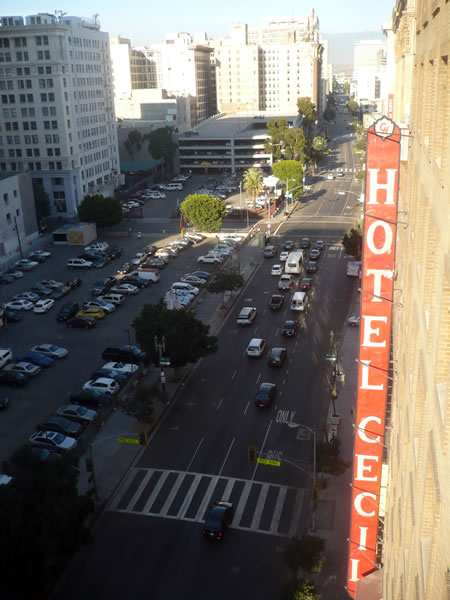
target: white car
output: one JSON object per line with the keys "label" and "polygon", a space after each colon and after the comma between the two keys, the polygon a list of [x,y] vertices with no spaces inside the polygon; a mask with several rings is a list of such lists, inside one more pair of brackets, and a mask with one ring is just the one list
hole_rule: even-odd
{"label": "white car", "polygon": [[110,245],[106,242],[97,242],[95,243],[90,245],[84,248],[84,251],[87,252],[91,250],[99,250],[104,252],[108,250]]}
{"label": "white car", "polygon": [[51,256],[51,252],[39,250],[35,250],[33,253],[36,255],[37,255],[41,256],[45,258],[49,258]]}
{"label": "white car", "polygon": [[83,307],[86,308],[98,308],[102,310],[107,313],[111,313],[115,311],[116,310],[116,306],[114,304],[97,299],[95,300],[91,300],[83,302]]}
{"label": "white car", "polygon": [[23,277],[24,275],[23,271],[10,269],[10,270],[7,271],[6,274],[10,275],[16,279],[19,279]]}
{"label": "white car", "polygon": [[32,347],[31,349],[32,351],[41,353],[54,359],[61,359],[68,355],[68,350],[62,347],[57,346],[52,344],[41,344]]}
{"label": "white car", "polygon": [[23,299],[19,299],[8,302],[4,305],[6,309],[15,310],[23,310],[27,311],[33,309],[33,304],[31,301]]}
{"label": "white car", "polygon": [[216,254],[227,256],[230,256],[232,252],[232,248],[230,246],[224,245],[216,245],[211,252],[211,254],[217,253]]}
{"label": "white car", "polygon": [[56,450],[57,451],[66,451],[71,450],[77,446],[77,442],[75,439],[58,432],[43,430],[45,431],[38,431],[32,434],[29,439],[30,443],[34,446],[38,446]]}
{"label": "white car", "polygon": [[26,361],[21,361],[14,364],[7,365],[4,369],[17,372],[24,374],[28,376],[35,376],[41,372],[41,367],[33,364]]}
{"label": "white car", "polygon": [[94,421],[98,414],[95,410],[89,409],[83,406],[79,405],[67,405],[57,409],[56,413],[70,420],[86,424]]}
{"label": "white car", "polygon": [[22,271],[29,271],[37,267],[39,264],[38,262],[26,259],[21,259],[15,263],[15,266],[21,270]]}
{"label": "white car", "polygon": [[181,290],[186,291],[191,294],[198,295],[200,289],[188,283],[182,282],[176,282],[171,285],[171,290],[177,290],[175,291]]}
{"label": "white car", "polygon": [[110,292],[120,294],[124,294],[128,295],[133,294],[133,295],[138,293],[139,289],[138,287],[131,284],[125,284],[127,283],[123,284],[120,284],[111,288],[110,287]]}
{"label": "white car", "polygon": [[271,275],[278,276],[279,276],[283,274],[283,266],[279,264],[275,264],[274,266],[273,264],[271,271]]}
{"label": "white car", "polygon": [[40,299],[39,295],[33,292],[23,292],[13,296],[13,300],[27,300],[33,303]]}
{"label": "white car", "polygon": [[48,279],[50,280],[43,280],[37,283],[40,285],[53,289],[58,289],[63,287],[65,285],[61,282],[59,282],[52,279]]}
{"label": "white car", "polygon": [[196,286],[201,286],[205,284],[206,282],[205,280],[197,276],[189,274],[185,274],[180,280],[182,282],[189,283]]}
{"label": "white car", "polygon": [[284,251],[280,253],[279,260],[282,262],[286,262],[287,259],[289,255],[289,253],[290,252]]}
{"label": "white car", "polygon": [[103,365],[102,369],[111,369],[119,372],[125,375],[131,375],[137,371],[139,367],[135,364],[120,362],[109,362]]}
{"label": "white car", "polygon": [[53,299],[44,299],[36,302],[34,306],[34,313],[45,313],[47,312],[54,306],[55,302]]}
{"label": "white car", "polygon": [[222,257],[219,255],[205,255],[198,257],[197,262],[201,264],[209,263],[216,264],[220,264],[222,261]]}
{"label": "white car", "polygon": [[358,327],[360,326],[360,316],[352,316],[348,318],[347,322],[349,326]]}
{"label": "white car", "polygon": [[93,390],[97,390],[103,393],[114,394],[119,390],[119,384],[112,379],[104,377],[96,379],[93,379],[88,381],[83,385],[83,389]]}
{"label": "white car", "polygon": [[164,192],[158,191],[156,190],[146,194],[147,197],[153,199],[166,199],[166,194],[162,193]]}
{"label": "white car", "polygon": [[103,302],[111,303],[115,305],[115,306],[119,306],[124,303],[125,297],[123,294],[111,293],[110,294],[106,294],[102,296],[97,297],[97,300],[101,300]]}
{"label": "white car", "polygon": [[330,174],[327,174],[327,180],[332,180],[334,179],[334,175],[332,173],[328,173]]}

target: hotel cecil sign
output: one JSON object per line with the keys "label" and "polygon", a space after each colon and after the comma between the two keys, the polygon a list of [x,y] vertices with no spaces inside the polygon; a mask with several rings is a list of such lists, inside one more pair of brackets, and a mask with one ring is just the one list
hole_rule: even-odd
{"label": "hotel cecil sign", "polygon": [[350,540],[349,545],[348,590],[354,596],[357,582],[375,569],[379,501],[389,363],[394,276],[400,150],[400,128],[384,116],[373,124],[368,132],[366,184],[361,293],[361,319],[358,387],[355,438]]}

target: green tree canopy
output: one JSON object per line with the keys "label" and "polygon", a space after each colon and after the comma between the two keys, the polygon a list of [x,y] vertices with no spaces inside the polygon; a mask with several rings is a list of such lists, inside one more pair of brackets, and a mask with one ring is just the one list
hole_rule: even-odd
{"label": "green tree canopy", "polygon": [[339,454],[340,448],[340,441],[338,438],[334,438],[330,441],[317,441],[317,472],[328,473],[326,474],[337,476],[343,474],[350,466],[352,462],[347,462],[342,459]]}
{"label": "green tree canopy", "polygon": [[177,149],[177,145],[173,138],[172,134],[174,128],[169,126],[165,126],[154,130],[144,136],[148,143],[148,151],[155,160],[163,159],[166,164],[172,164]]}
{"label": "green tree canopy", "polygon": [[320,136],[315,136],[312,141],[312,145],[313,149],[317,151],[322,153],[328,149],[328,143],[327,138],[323,135],[318,135]]}
{"label": "green tree canopy", "polygon": [[350,86],[349,82],[344,82],[343,87],[343,89],[344,93],[348,94],[350,91]]}
{"label": "green tree canopy", "polygon": [[355,144],[355,149],[364,152],[366,152],[367,148],[367,138],[359,138]]}
{"label": "green tree canopy", "polygon": [[289,568],[295,573],[300,568],[309,573],[317,573],[321,571],[323,564],[323,553],[325,546],[324,540],[317,536],[305,534],[300,537],[296,536],[290,540],[285,549],[284,555],[285,561]]}
{"label": "green tree canopy", "polygon": [[254,168],[250,168],[245,171],[243,179],[245,191],[252,197],[255,203],[257,197],[263,188],[263,177],[261,173],[258,169]]}
{"label": "green tree canopy", "polygon": [[359,115],[360,111],[359,105],[356,101],[352,100],[348,100],[346,105],[348,109],[351,113],[355,115]]}
{"label": "green tree canopy", "polygon": [[50,215],[51,211],[50,201],[49,196],[45,191],[43,185],[38,181],[32,179],[32,183],[34,199],[36,214],[38,225],[42,223],[44,219]]}
{"label": "green tree canopy", "polygon": [[85,521],[92,508],[92,501],[86,496],[79,496],[77,489],[78,470],[75,468],[76,460],[67,455],[60,462],[48,464],[38,464],[32,456],[30,446],[24,446],[14,453],[10,461],[3,464],[3,470],[14,478],[9,484],[0,486],[0,510],[2,526],[2,532],[0,536],[0,554],[2,558],[2,576],[0,587],[8,598],[36,598],[44,596],[43,590],[54,577],[66,566],[68,561],[81,546],[91,540],[91,533],[85,526]]}
{"label": "green tree canopy", "polygon": [[315,585],[311,582],[301,578],[297,580],[295,577],[289,580],[283,585],[279,596],[279,600],[318,600],[319,598],[315,591]]}
{"label": "green tree canopy", "polygon": [[180,207],[181,212],[185,221],[189,223],[199,230],[205,232],[214,232],[219,231],[226,215],[225,201],[221,199],[213,197],[207,194],[190,194],[185,198]]}
{"label": "green tree canopy", "polygon": [[305,131],[305,132],[309,132],[314,124],[317,118],[317,114],[315,106],[312,102],[309,97],[302,97],[297,100],[297,105],[299,114],[303,117],[302,125]]}
{"label": "green tree canopy", "polygon": [[106,197],[100,194],[96,194],[94,195],[86,195],[78,207],[78,216],[81,222],[94,222],[99,227],[107,227],[118,224],[122,221],[122,211],[119,199]]}
{"label": "green tree canopy", "polygon": [[361,260],[362,250],[363,221],[358,221],[344,236],[342,242],[344,247],[345,253],[352,256],[358,260]]}
{"label": "green tree canopy", "polygon": [[207,288],[210,293],[222,293],[226,291],[234,291],[240,288],[244,285],[244,279],[241,274],[231,270],[220,270],[215,276],[212,281],[208,284]]}
{"label": "green tree canopy", "polygon": [[165,355],[170,358],[171,366],[178,368],[182,367],[189,363],[195,363],[199,358],[217,352],[217,337],[209,335],[209,326],[196,319],[193,313],[188,310],[168,310],[162,299],[156,304],[146,304],[139,315],[133,320],[132,325],[135,330],[138,344],[148,354],[155,365],[159,365],[159,354],[155,346],[155,335],[160,341],[164,336],[165,344]]}
{"label": "green tree canopy", "polygon": [[300,162],[292,160],[287,160],[283,161],[278,161],[272,165],[273,174],[285,183],[287,192],[293,190],[292,194],[294,198],[301,196],[303,192],[303,166]]}
{"label": "green tree canopy", "polygon": [[268,134],[270,137],[266,138],[265,147],[266,152],[272,154],[273,158],[277,160],[300,160],[303,158],[306,139],[302,128],[290,128],[286,118],[280,118],[278,119],[270,119],[268,123]]}
{"label": "green tree canopy", "polygon": [[336,113],[329,105],[325,110],[323,114],[323,118],[327,121],[329,122],[333,121],[336,115]]}
{"label": "green tree canopy", "polygon": [[150,386],[151,387],[143,386],[138,388],[121,401],[121,407],[125,414],[132,416],[141,422],[146,423],[152,422],[154,411],[154,398],[165,399],[157,384]]}
{"label": "green tree canopy", "polygon": [[133,154],[133,148],[135,145],[137,152],[141,148],[144,138],[142,134],[136,129],[132,129],[128,134],[127,139],[124,144],[126,148],[129,155],[132,156]]}

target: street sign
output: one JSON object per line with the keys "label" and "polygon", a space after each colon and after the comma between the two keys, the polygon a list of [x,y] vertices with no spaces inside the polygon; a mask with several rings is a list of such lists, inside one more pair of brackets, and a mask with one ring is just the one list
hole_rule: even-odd
{"label": "street sign", "polygon": [[166,357],[161,357],[160,360],[160,366],[170,366],[170,359]]}
{"label": "street sign", "polygon": [[336,361],[337,359],[337,355],[334,353],[327,353],[325,357],[327,361]]}
{"label": "street sign", "polygon": [[127,438],[123,438],[119,437],[118,436],[117,441],[121,443],[136,444],[140,444],[140,443],[139,439]]}
{"label": "street sign", "polygon": [[280,461],[264,459],[262,458],[257,458],[257,463],[258,463],[271,466],[277,466],[277,467],[281,466],[281,462]]}

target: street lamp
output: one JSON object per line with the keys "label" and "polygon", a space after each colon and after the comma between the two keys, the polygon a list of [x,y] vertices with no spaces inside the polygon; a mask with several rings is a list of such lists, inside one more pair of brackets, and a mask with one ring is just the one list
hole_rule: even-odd
{"label": "street lamp", "polygon": [[154,340],[155,348],[159,355],[160,375],[162,393],[165,395],[165,384],[166,382],[164,370],[164,366],[170,366],[170,361],[166,358],[163,357],[163,352],[165,352],[165,338],[163,335],[160,342],[157,335],[155,335]]}
{"label": "street lamp", "polygon": [[[306,425],[297,423],[289,422],[287,427],[293,428],[297,428],[305,430],[312,434],[313,438],[313,481],[312,498],[313,502],[312,519],[312,529],[314,533],[316,530],[316,521],[317,499],[317,448],[316,429],[314,425],[314,427],[310,427]],[[310,439],[308,438],[302,438],[305,439]]]}
{"label": "street lamp", "polygon": [[287,214],[289,205],[289,193],[293,194],[292,193],[292,192],[299,188],[302,188],[303,186],[302,184],[295,187],[289,191],[289,179],[287,179],[286,182],[286,197],[287,201],[285,209],[285,214]]}

